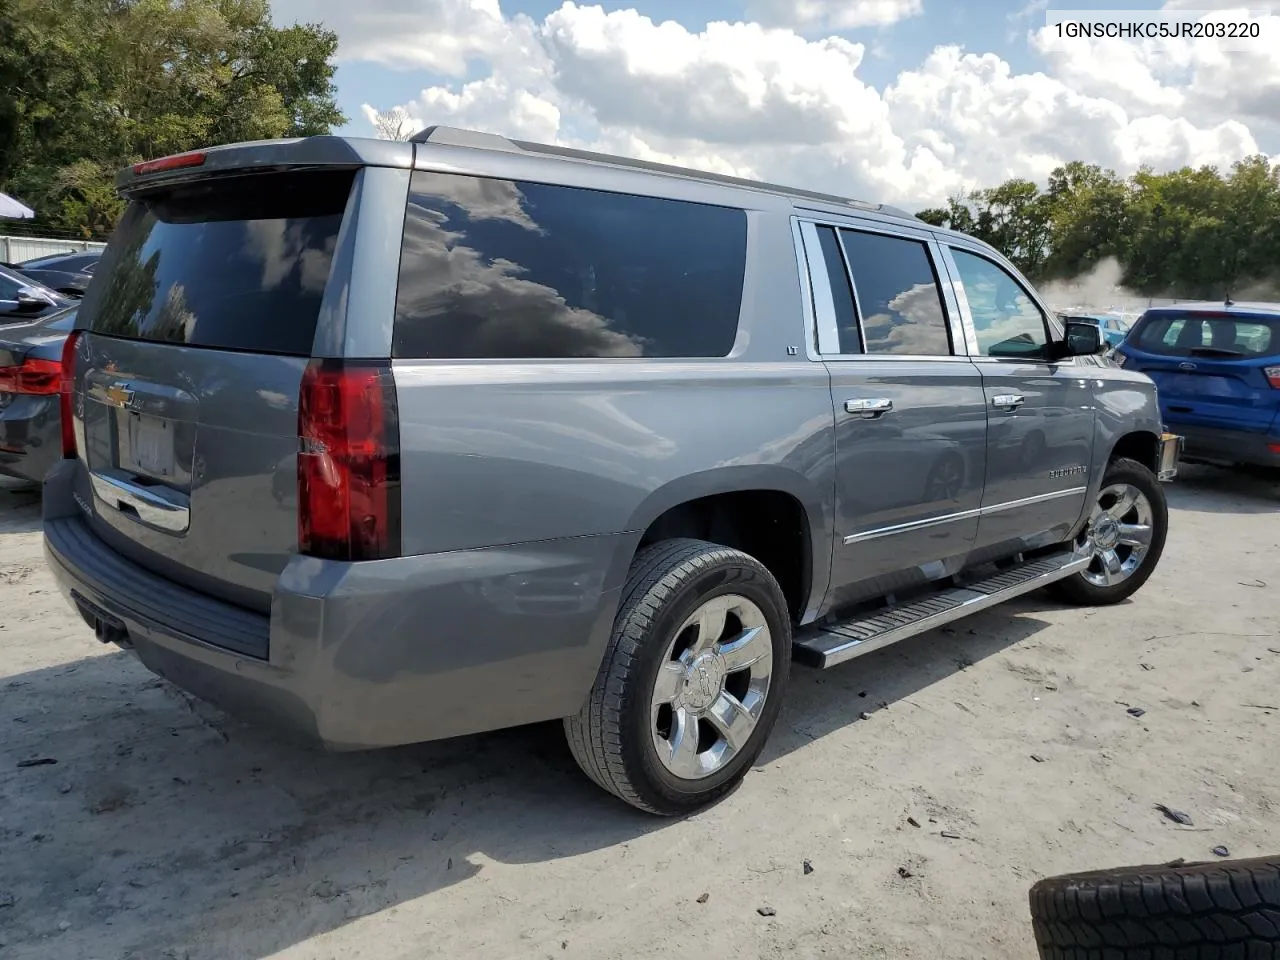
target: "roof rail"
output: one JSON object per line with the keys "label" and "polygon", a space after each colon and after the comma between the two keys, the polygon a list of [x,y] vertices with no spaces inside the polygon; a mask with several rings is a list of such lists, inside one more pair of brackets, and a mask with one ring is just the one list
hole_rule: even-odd
{"label": "roof rail", "polygon": [[440,125],[432,125],[420,131],[410,138],[410,142],[418,144],[436,144],[513,152],[520,152],[514,141],[500,135]]}
{"label": "roof rail", "polygon": [[515,140],[499,135],[433,124],[412,136],[411,142],[419,144],[435,144],[516,152],[532,153],[624,167],[782,195],[792,198],[846,206],[910,220],[918,220],[914,215],[895,207],[793,187],[662,163],[522,140]]}

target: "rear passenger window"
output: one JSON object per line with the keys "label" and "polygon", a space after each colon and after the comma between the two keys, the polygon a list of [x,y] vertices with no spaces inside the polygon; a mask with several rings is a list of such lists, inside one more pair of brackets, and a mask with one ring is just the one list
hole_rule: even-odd
{"label": "rear passenger window", "polygon": [[[841,236],[852,274],[866,354],[945,356],[953,352],[940,288],[926,245],[919,241],[846,229],[841,229]],[[846,334],[841,329],[842,352],[859,352],[855,349],[845,350]]]}
{"label": "rear passenger window", "polygon": [[393,351],[398,358],[481,359],[686,357],[726,357],[736,340],[745,269],[746,214],[739,209],[567,187],[423,172],[413,174],[406,218],[399,281]]}
{"label": "rear passenger window", "polygon": [[848,275],[835,228],[831,227],[817,227],[817,233],[827,275],[831,288],[839,340],[839,350],[841,354],[858,354],[862,352],[862,345],[857,322],[857,316]]}

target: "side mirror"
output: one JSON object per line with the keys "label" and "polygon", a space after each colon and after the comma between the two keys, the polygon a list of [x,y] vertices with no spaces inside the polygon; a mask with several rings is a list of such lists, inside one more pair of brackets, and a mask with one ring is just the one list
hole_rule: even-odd
{"label": "side mirror", "polygon": [[1106,346],[1100,327],[1087,322],[1067,320],[1065,324],[1065,335],[1062,341],[1054,345],[1057,358],[1061,359],[1077,356],[1091,356],[1100,354]]}

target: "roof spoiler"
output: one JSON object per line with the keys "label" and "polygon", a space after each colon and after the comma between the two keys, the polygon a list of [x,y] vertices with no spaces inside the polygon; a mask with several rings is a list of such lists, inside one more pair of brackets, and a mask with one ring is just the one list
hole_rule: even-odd
{"label": "roof spoiler", "polygon": [[142,190],[156,186],[227,174],[310,168],[355,168],[361,166],[412,167],[414,147],[402,142],[329,136],[309,137],[245,142],[211,147],[144,161],[120,171],[116,179],[117,190],[125,197]]}

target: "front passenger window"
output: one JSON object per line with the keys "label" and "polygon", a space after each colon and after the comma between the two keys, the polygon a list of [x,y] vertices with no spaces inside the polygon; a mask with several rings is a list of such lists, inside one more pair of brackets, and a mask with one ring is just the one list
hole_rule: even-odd
{"label": "front passenger window", "polygon": [[952,252],[971,313],[981,355],[989,357],[1042,359],[1049,340],[1047,324],[1044,314],[1013,277],[994,262],[953,247]]}

